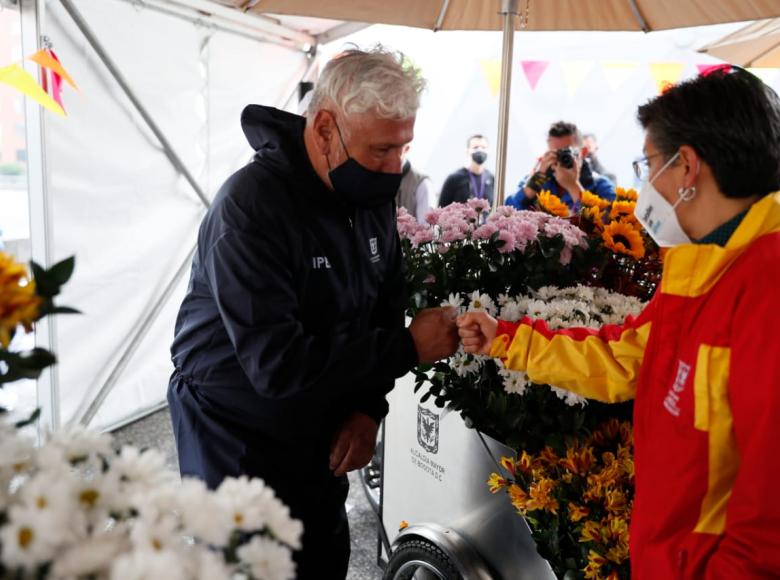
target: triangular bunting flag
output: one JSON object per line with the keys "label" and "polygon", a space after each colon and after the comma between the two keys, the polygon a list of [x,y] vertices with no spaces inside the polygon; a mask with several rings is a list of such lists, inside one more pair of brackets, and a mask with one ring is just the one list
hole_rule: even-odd
{"label": "triangular bunting flag", "polygon": [[65,117],[65,112],[59,104],[46,93],[33,77],[17,64],[12,65],[0,68],[0,82],[8,85],[18,90],[47,109],[60,115]]}
{"label": "triangular bunting flag", "polygon": [[495,97],[498,93],[500,88],[501,72],[501,63],[500,59],[484,59],[480,62],[483,74],[486,80],[491,93],[491,97]]}
{"label": "triangular bunting flag", "polygon": [[574,97],[587,76],[590,72],[594,65],[593,61],[579,60],[573,61],[564,61],[560,62],[563,73],[565,83],[570,97]]}
{"label": "triangular bunting flag", "polygon": [[532,90],[535,90],[536,86],[549,64],[549,61],[521,61],[521,62],[525,75]]}
{"label": "triangular bunting flag", "polygon": [[650,63],[651,74],[655,82],[659,94],[663,93],[680,80],[684,65],[681,63]]}
{"label": "triangular bunting flag", "polygon": [[601,64],[608,83],[612,91],[616,91],[630,76],[638,66],[638,62],[602,62]]}
{"label": "triangular bunting flag", "polygon": [[53,51],[46,49],[41,49],[34,54],[28,57],[28,60],[35,62],[40,66],[51,71],[60,76],[74,89],[78,91],[79,90],[75,82],[59,61],[56,55]]}
{"label": "triangular bunting flag", "polygon": [[751,73],[760,79],[766,84],[769,85],[772,80],[777,76],[780,69],[775,68],[751,67],[746,69]]}

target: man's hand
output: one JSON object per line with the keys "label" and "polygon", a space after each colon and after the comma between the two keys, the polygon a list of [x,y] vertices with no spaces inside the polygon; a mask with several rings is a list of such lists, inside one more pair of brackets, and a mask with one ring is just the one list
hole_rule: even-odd
{"label": "man's hand", "polygon": [[490,352],[491,346],[496,336],[498,324],[497,320],[486,313],[477,311],[464,314],[457,319],[458,332],[463,344],[466,353],[488,355]]}
{"label": "man's hand", "polygon": [[345,422],[336,436],[331,446],[329,465],[335,476],[341,476],[349,472],[363,467],[368,464],[371,459],[375,449],[378,426],[374,419],[364,413],[354,412]]}
{"label": "man's hand", "polygon": [[545,153],[539,160],[535,168],[534,172],[546,173],[550,167],[552,167],[557,161],[557,154],[555,150],[550,150]]}
{"label": "man's hand", "polygon": [[424,309],[417,314],[409,327],[420,362],[430,363],[449,356],[457,350],[459,341],[455,319],[457,312],[455,307],[447,307]]}
{"label": "man's hand", "polygon": [[555,179],[562,188],[566,190],[574,201],[579,201],[584,190],[579,180],[582,163],[581,156],[578,154],[573,157],[575,162],[572,168],[564,168],[558,163],[554,164]]}

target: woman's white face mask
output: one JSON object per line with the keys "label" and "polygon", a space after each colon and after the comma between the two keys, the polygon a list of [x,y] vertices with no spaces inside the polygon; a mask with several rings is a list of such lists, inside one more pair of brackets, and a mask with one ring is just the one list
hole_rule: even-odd
{"label": "woman's white face mask", "polygon": [[679,151],[664,164],[654,176],[643,183],[639,194],[635,212],[636,217],[654,241],[661,247],[671,247],[691,242],[690,238],[681,227],[676,214],[676,208],[682,201],[692,199],[681,189],[678,193],[679,197],[673,206],[658,192],[653,183],[679,156]]}

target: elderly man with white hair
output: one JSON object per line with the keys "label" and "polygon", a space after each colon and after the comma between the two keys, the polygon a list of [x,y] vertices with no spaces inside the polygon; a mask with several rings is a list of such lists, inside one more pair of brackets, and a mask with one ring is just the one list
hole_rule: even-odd
{"label": "elderly man with white hair", "polygon": [[389,409],[385,397],[397,379],[421,361],[430,362],[450,355],[457,348],[457,332],[450,309],[422,310],[407,329],[404,325],[405,294],[400,245],[396,229],[394,200],[401,178],[402,151],[411,140],[423,82],[399,55],[379,48],[368,52],[349,50],[326,65],[305,117],[258,105],[249,105],[242,114],[242,128],[255,153],[253,160],[225,181],[201,225],[189,285],[177,321],[171,355],[176,369],[170,381],[168,396],[182,475],[200,477],[214,488],[227,476],[261,477],[304,524],[303,548],[296,556],[298,578],[345,578],[350,548],[344,504],[348,488],[346,472],[365,466],[372,456],[378,424]]}

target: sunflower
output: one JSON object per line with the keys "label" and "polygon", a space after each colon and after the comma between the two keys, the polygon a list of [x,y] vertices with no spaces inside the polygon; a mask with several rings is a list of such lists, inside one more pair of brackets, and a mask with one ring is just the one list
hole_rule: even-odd
{"label": "sunflower", "polygon": [[21,325],[29,332],[32,328],[33,322],[38,319],[41,298],[36,295],[34,281],[30,279],[24,266],[18,263],[7,254],[0,252],[0,347],[7,348],[17,326]]}
{"label": "sunflower", "polygon": [[618,201],[613,202],[609,214],[611,219],[628,218],[633,218],[636,205],[637,202],[616,200]]}
{"label": "sunflower", "polygon": [[626,189],[618,187],[615,191],[616,193],[616,198],[619,200],[632,201],[636,202],[638,198],[638,195],[635,189]]}
{"label": "sunflower", "polygon": [[567,205],[562,202],[560,198],[549,191],[545,190],[538,195],[538,202],[541,209],[549,214],[560,217],[569,217],[569,209]]}
{"label": "sunflower", "polygon": [[604,211],[603,209],[597,206],[589,206],[583,207],[581,214],[583,218],[593,223],[593,224],[597,229],[601,229],[603,227]]}
{"label": "sunflower", "polygon": [[583,206],[599,208],[600,209],[606,209],[610,204],[610,202],[594,194],[589,191],[584,191],[581,198],[581,202]]}
{"label": "sunflower", "polygon": [[634,227],[630,223],[618,221],[613,221],[606,226],[602,234],[602,238],[606,247],[614,252],[628,255],[633,257],[638,260],[644,257],[645,253],[644,243],[640,232]]}

